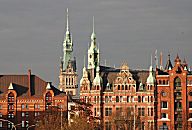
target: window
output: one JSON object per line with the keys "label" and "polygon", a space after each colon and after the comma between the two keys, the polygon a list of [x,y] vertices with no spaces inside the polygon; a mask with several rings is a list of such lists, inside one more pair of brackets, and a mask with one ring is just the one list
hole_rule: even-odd
{"label": "window", "polygon": [[22,121],[21,126],[21,127],[25,127],[25,121]]}
{"label": "window", "polygon": [[127,84],[126,86],[125,84],[125,90],[129,89],[128,88]]}
{"label": "window", "polygon": [[29,117],[29,113],[27,111],[25,114],[26,117]]}
{"label": "window", "polygon": [[141,96],[138,96],[138,102],[141,102]]}
{"label": "window", "polygon": [[112,108],[105,108],[105,116],[111,116],[112,114]]}
{"label": "window", "polygon": [[192,108],[192,101],[190,101],[189,104],[189,108]]}
{"label": "window", "polygon": [[0,113],[0,117],[2,117],[2,113]]}
{"label": "window", "polygon": [[26,109],[29,109],[29,107],[27,103],[26,105]]}
{"label": "window", "polygon": [[162,101],[161,104],[161,108],[168,108],[168,103],[166,101]]}
{"label": "window", "polygon": [[12,113],[8,113],[8,118],[14,118],[14,114]]}
{"label": "window", "polygon": [[29,127],[29,121],[26,121],[26,127]]}
{"label": "window", "polygon": [[2,110],[2,105],[0,105],[0,110]]}
{"label": "window", "polygon": [[22,103],[21,108],[24,109],[25,107],[24,103],[23,105]]}
{"label": "window", "polygon": [[3,127],[3,123],[4,122],[0,121],[0,127]]}
{"label": "window", "polygon": [[116,102],[119,102],[119,96],[116,96]]}
{"label": "window", "polygon": [[168,114],[164,113],[162,113],[161,116],[161,118],[168,118]]}
{"label": "window", "polygon": [[105,122],[105,129],[108,130],[112,130],[112,123],[110,122]]}
{"label": "window", "polygon": [[151,116],[153,116],[153,112],[154,114],[153,108],[151,108]]}
{"label": "window", "polygon": [[9,121],[8,124],[8,128],[12,128],[12,125]]}
{"label": "window", "polygon": [[124,90],[124,85],[122,85],[122,90]]}
{"label": "window", "polygon": [[21,114],[22,117],[25,117],[25,113],[23,111]]}
{"label": "window", "polygon": [[123,99],[121,95],[120,98],[120,102],[123,102]]}
{"label": "window", "polygon": [[129,96],[127,96],[127,102],[129,102]]}
{"label": "window", "polygon": [[162,92],[161,94],[163,97],[167,96],[167,93],[163,91]]}
{"label": "window", "polygon": [[175,78],[174,82],[174,86],[177,87],[181,87],[181,80],[178,76],[177,78]]}
{"label": "window", "polygon": [[145,116],[145,108],[138,108],[138,115],[141,116]]}
{"label": "window", "polygon": [[118,90],[120,90],[120,85],[118,85]]}

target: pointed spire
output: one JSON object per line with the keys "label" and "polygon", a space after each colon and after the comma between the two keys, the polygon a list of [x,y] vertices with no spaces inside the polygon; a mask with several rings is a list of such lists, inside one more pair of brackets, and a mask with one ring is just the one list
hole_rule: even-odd
{"label": "pointed spire", "polygon": [[69,33],[69,18],[68,11],[68,7],[67,9],[67,22],[66,29],[66,33]]}
{"label": "pointed spire", "polygon": [[161,51],[160,54],[160,70],[163,70],[163,55]]}
{"label": "pointed spire", "polygon": [[178,52],[175,60],[175,62],[181,62],[180,58],[179,57]]}
{"label": "pointed spire", "polygon": [[170,58],[170,53],[168,54],[168,58],[165,68],[165,70],[171,70],[173,68]]}
{"label": "pointed spire", "polygon": [[157,50],[156,48],[155,55],[156,68],[158,68],[158,59],[157,54]]}

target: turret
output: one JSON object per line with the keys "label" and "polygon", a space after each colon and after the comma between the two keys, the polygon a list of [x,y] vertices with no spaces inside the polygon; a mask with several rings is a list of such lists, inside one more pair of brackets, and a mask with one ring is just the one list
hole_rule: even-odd
{"label": "turret", "polygon": [[88,69],[94,69],[94,75],[95,77],[95,72],[97,67],[99,64],[99,50],[96,45],[96,36],[94,28],[94,16],[93,18],[93,31],[91,37],[91,44],[89,49],[88,50]]}
{"label": "turret", "polygon": [[152,55],[151,57],[151,64],[149,68],[149,75],[147,79],[147,85],[153,85],[154,87],[154,83],[155,79],[153,75],[153,71],[152,62]]}
{"label": "turret", "polygon": [[100,68],[98,65],[96,71],[96,76],[93,81],[93,86],[97,86],[102,87],[102,83],[103,83],[102,79],[99,74]]}

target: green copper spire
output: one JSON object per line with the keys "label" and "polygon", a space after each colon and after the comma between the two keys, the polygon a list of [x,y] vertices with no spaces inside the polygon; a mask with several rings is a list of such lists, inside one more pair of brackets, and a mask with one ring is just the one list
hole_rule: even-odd
{"label": "green copper spire", "polygon": [[66,23],[66,32],[65,37],[63,43],[63,54],[64,52],[63,61],[64,64],[63,65],[63,70],[65,70],[67,68],[69,61],[73,60],[70,58],[72,58],[73,46],[72,38],[70,33],[69,26],[69,20],[68,7],[67,9],[67,16],[66,20],[67,18]]}

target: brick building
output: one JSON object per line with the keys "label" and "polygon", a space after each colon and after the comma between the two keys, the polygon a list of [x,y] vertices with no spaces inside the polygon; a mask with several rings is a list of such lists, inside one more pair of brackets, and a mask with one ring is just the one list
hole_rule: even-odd
{"label": "brick building", "polygon": [[[51,109],[54,107],[60,108],[63,112],[67,112],[67,97],[65,93],[61,92],[50,83],[43,80],[37,76],[32,74],[30,70],[29,69],[28,74],[24,75],[0,75],[0,128],[1,130],[10,129],[13,127],[11,123],[12,121],[18,130],[19,129],[23,130],[33,125],[35,125],[35,119],[45,112],[46,111]],[[2,120],[7,120],[11,121],[11,122],[4,121]],[[34,127],[29,128],[34,130]]]}
{"label": "brick building", "polygon": [[[103,120],[105,130],[126,129],[133,129],[133,126],[123,125],[114,124],[110,117],[114,116],[124,115],[127,110],[134,110],[127,114],[130,116],[139,116],[140,120],[134,123],[138,126],[137,129],[154,129],[155,120],[155,116],[154,103],[155,103],[154,92],[155,78],[153,74],[153,69],[151,65],[149,70],[133,70],[129,69],[128,65],[124,64],[118,69],[113,67],[101,66],[100,63],[99,49],[96,43],[96,35],[94,31],[94,21],[93,24],[93,32],[91,36],[91,42],[90,47],[88,50],[88,68],[86,68],[84,62],[83,75],[80,81],[80,100],[91,103],[93,105],[92,110],[94,117],[101,117]],[[133,119],[131,119],[126,121],[133,123]],[[114,120],[117,117],[113,117]]]}
{"label": "brick building", "polygon": [[174,61],[174,65],[171,64],[170,54],[168,57],[167,63],[164,70],[160,69],[156,70],[157,91],[157,125],[158,129],[163,129],[167,128],[171,130],[183,130],[192,129],[192,74],[188,67],[188,66],[185,60],[182,63],[178,55],[177,56]]}

